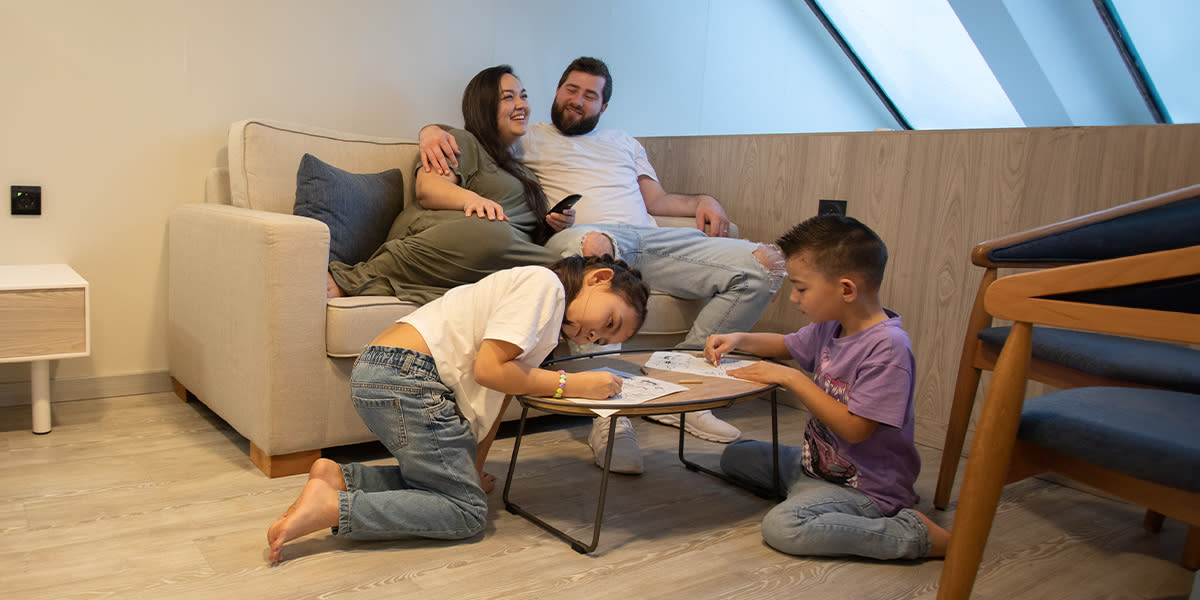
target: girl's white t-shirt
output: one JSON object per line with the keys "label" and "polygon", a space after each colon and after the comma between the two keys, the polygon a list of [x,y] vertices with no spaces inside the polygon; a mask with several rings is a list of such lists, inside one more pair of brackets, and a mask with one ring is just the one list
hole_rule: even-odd
{"label": "girl's white t-shirt", "polygon": [[556,274],[543,266],[524,266],[492,273],[476,283],[457,287],[399,320],[416,328],[429,347],[442,381],[455,392],[459,410],[469,421],[477,440],[482,440],[499,416],[505,394],[479,385],[472,374],[480,345],[486,339],[505,341],[518,346],[522,351],[516,360],[531,367],[537,367],[557,345],[565,308],[565,290]]}

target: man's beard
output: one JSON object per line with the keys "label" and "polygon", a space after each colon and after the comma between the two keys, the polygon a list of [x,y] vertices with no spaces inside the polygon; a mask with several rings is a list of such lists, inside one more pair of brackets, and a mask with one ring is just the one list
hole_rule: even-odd
{"label": "man's beard", "polygon": [[561,133],[567,136],[573,136],[586,134],[590,132],[597,126],[600,116],[599,114],[589,117],[584,117],[570,126],[565,126],[565,110],[561,104],[555,104],[552,108],[552,122]]}

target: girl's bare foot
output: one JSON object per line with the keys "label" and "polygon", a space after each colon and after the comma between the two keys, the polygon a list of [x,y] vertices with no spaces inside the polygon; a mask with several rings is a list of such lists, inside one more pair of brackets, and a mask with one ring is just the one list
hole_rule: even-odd
{"label": "girl's bare foot", "polygon": [[321,479],[310,478],[298,498],[283,516],[276,520],[269,528],[267,535],[270,549],[269,558],[273,565],[282,561],[282,546],[287,542],[322,529],[338,526],[339,510],[338,494],[337,490]]}
{"label": "girl's bare foot", "polygon": [[924,523],[930,535],[931,548],[926,557],[945,557],[950,537],[950,531],[933,522],[929,517],[922,513],[914,510]]}
{"label": "girl's bare foot", "polygon": [[496,477],[488,472],[481,472],[481,486],[485,494],[490,493],[495,488]]}
{"label": "girl's bare foot", "polygon": [[309,480],[318,479],[326,483],[335,490],[342,491],[347,491],[347,487],[341,465],[331,460],[324,458],[320,458],[315,461],[310,469],[309,476]]}
{"label": "girl's bare foot", "polygon": [[327,273],[327,298],[343,297],[345,294],[338,285],[330,273]]}

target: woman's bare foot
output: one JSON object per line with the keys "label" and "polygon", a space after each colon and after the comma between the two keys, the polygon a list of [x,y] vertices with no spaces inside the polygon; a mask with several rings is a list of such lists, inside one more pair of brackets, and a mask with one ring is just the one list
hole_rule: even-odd
{"label": "woman's bare foot", "polygon": [[918,511],[914,510],[924,523],[930,535],[931,548],[926,557],[945,557],[950,537],[950,531],[933,522],[928,516]]}
{"label": "woman's bare foot", "polygon": [[327,298],[331,298],[342,297],[346,295],[344,291],[339,287],[330,273],[327,273]]}
{"label": "woman's bare foot", "polygon": [[490,493],[495,488],[496,477],[488,472],[481,472],[481,486],[485,494]]}
{"label": "woman's bare foot", "polygon": [[286,542],[323,529],[337,526],[339,517],[339,503],[337,490],[321,479],[310,478],[298,498],[286,512],[270,526],[267,535],[270,549],[269,558],[273,565],[282,561],[282,547]]}

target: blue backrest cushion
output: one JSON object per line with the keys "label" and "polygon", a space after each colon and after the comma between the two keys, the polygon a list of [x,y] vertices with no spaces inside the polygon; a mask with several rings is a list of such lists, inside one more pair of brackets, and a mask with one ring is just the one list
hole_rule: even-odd
{"label": "blue backrest cushion", "polygon": [[330,260],[353,264],[366,260],[385,240],[390,227],[403,207],[403,175],[399,168],[372,174],[357,174],[348,172],[328,164],[310,154],[304,154],[297,172],[297,190],[293,214],[314,218],[325,223],[330,228]]}
{"label": "blue backrest cushion", "polygon": [[995,262],[1086,262],[1200,245],[1200,196],[1180,200],[1157,207],[1010,245],[993,248],[988,257]]}
{"label": "blue backrest cushion", "polygon": [[[1065,366],[1082,372],[1118,380],[1200,394],[1200,350],[1185,345],[1120,336],[1041,326],[1034,326],[1032,333],[1032,357]],[[1006,326],[981,329],[977,336],[985,342],[997,346],[1004,345],[1011,328]]]}

